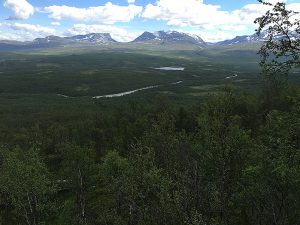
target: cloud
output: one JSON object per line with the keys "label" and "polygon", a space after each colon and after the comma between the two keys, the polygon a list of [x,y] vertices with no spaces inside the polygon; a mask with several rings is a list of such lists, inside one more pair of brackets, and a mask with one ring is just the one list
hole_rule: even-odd
{"label": "cloud", "polygon": [[[0,39],[23,40],[31,40],[37,37],[42,37],[50,35],[72,35],[92,33],[111,33],[113,38],[119,41],[131,41],[141,33],[133,32],[111,25],[120,22],[128,23],[137,17],[148,20],[159,20],[163,21],[173,30],[185,29],[201,36],[204,40],[213,42],[231,38],[237,35],[251,34],[257,26],[252,22],[258,17],[264,14],[270,7],[257,3],[244,5],[243,7],[232,11],[224,11],[219,4],[206,4],[204,0],[154,0],[157,2],[147,4],[144,8],[134,4],[136,0],[126,0],[129,4],[125,6],[118,5],[108,2],[100,6],[83,8],[61,5],[52,5],[41,9],[33,7],[27,0],[4,0],[4,6],[12,11],[13,15],[8,19],[27,19],[35,13],[45,13],[50,15],[48,16],[56,21],[51,21],[51,27],[46,27],[38,25],[18,23],[0,23],[0,27],[6,28],[5,33],[4,30],[0,31]],[[74,25],[60,32],[56,31],[54,26],[60,26],[60,20],[67,19],[77,21]],[[292,0],[281,0],[287,3],[287,8],[300,12],[300,3],[293,2]],[[266,0],[275,4],[278,0]]]}
{"label": "cloud", "polygon": [[60,26],[61,25],[60,22],[51,22],[51,25],[54,26]]}
{"label": "cloud", "polygon": [[49,17],[56,20],[66,19],[70,19],[78,21],[89,22],[94,22],[108,24],[113,24],[117,22],[128,22],[135,18],[139,14],[143,11],[143,7],[131,4],[127,6],[123,6],[115,5],[108,1],[105,5],[96,7],[83,8],[79,8],[67,6],[63,5],[64,6],[59,6],[55,5],[43,8],[45,13],[50,13]]}
{"label": "cloud", "polygon": [[[257,27],[253,22],[256,18],[261,17],[266,11],[271,9],[272,7],[260,4],[248,4],[243,7],[239,10],[236,10],[231,13],[231,20],[230,25],[240,25],[248,27]],[[300,3],[295,3],[291,4],[287,3],[287,9],[294,10],[300,10]],[[278,0],[269,0],[269,2],[274,3],[278,2]],[[283,2],[289,2],[287,1],[280,1]]]}
{"label": "cloud", "polygon": [[19,19],[27,19],[34,14],[35,10],[33,6],[25,0],[4,0],[4,2],[3,6],[13,11],[14,15],[10,17],[8,18],[12,20]]}
{"label": "cloud", "polygon": [[21,31],[32,32],[44,34],[51,34],[55,33],[55,29],[50,28],[38,25],[39,24],[33,24],[15,23],[4,23],[3,25],[7,27],[8,28],[15,30]]}
{"label": "cloud", "polygon": [[68,29],[67,33],[66,33],[68,36],[73,35],[79,35],[91,33],[110,33],[112,37],[113,38],[118,41],[125,42],[131,41],[139,35],[142,33],[134,32],[130,32],[122,28],[117,27],[109,25],[96,25],[78,24],[74,24],[72,28]]}
{"label": "cloud", "polygon": [[300,3],[292,3],[287,5],[287,9],[298,12],[300,12]]}
{"label": "cloud", "polygon": [[79,35],[83,34],[94,33],[110,33],[115,40],[123,42],[127,42],[132,40],[141,34],[141,32],[130,32],[122,28],[117,27],[109,25],[94,25],[80,24],[76,24],[62,33],[52,28],[42,26],[37,24],[11,23],[0,23],[0,27],[4,28],[8,31],[1,33],[2,28],[0,31],[0,40],[11,40],[26,41],[30,41],[36,38],[41,37],[45,37],[50,35],[67,36]]}
{"label": "cloud", "polygon": [[[10,40],[8,41],[15,40],[19,40],[14,34],[8,33],[7,32],[3,33],[0,29],[0,40]],[[0,28],[2,26],[1,22],[0,24]]]}
{"label": "cloud", "polygon": [[[255,27],[254,20],[258,17],[262,16],[270,7],[259,3],[255,4],[248,4],[241,8],[230,12],[222,10],[220,5],[205,4],[203,0],[186,0],[182,1],[166,0],[157,0],[155,4],[148,4],[145,8],[141,15],[145,19],[150,19],[163,20],[167,22],[167,25],[175,27],[196,27],[207,30],[222,30],[233,31],[231,30],[239,31],[248,30],[252,27],[254,31]],[[269,2],[276,2],[279,0],[269,0]]]}
{"label": "cloud", "polygon": [[43,37],[51,35],[62,35],[54,29],[36,24],[15,23],[0,23],[0,27],[1,27],[5,28],[8,32],[3,33],[0,35],[0,39],[24,41],[30,41],[34,39],[34,38]]}
{"label": "cloud", "polygon": [[220,18],[224,18],[223,24],[228,18],[228,12],[220,10],[221,6],[217,5],[204,4],[202,0],[187,0],[183,1],[165,0],[159,0],[154,4],[148,4],[142,14],[142,18],[149,19],[166,20],[168,25],[173,26],[196,26],[204,28],[209,28],[215,25],[220,23]]}

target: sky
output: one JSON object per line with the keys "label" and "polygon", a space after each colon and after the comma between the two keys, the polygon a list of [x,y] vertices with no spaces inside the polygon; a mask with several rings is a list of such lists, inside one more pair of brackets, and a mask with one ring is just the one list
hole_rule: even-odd
{"label": "sky", "polygon": [[[214,42],[233,38],[240,35],[249,35],[254,33],[257,26],[252,22],[258,17],[264,14],[269,8],[259,3],[255,0],[109,0],[2,0],[0,7],[0,40],[8,40],[29,41],[39,37],[44,37],[52,35],[63,36],[70,36],[91,33],[110,33],[116,41],[126,42],[134,39],[145,31],[153,32],[161,30],[169,31],[174,30],[198,35],[208,42]],[[285,2],[290,9],[300,11],[300,0],[280,0]],[[279,1],[279,0],[266,0],[272,3]]]}

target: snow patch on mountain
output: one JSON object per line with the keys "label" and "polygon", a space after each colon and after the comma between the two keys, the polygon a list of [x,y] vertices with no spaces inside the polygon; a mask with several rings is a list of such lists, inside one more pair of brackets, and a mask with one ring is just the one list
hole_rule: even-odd
{"label": "snow patch on mountain", "polygon": [[189,34],[175,31],[159,31],[152,33],[148,32],[144,32],[141,36],[137,37],[133,42],[134,43],[146,42],[153,41],[157,41],[165,43],[168,42],[179,42],[184,43],[182,42],[196,44],[201,45],[205,44],[205,43],[200,36],[194,35]]}

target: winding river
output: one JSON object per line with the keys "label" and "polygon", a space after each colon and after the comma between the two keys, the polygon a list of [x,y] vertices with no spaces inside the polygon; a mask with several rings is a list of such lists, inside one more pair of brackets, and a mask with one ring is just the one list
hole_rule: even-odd
{"label": "winding river", "polygon": [[182,67],[160,67],[158,68],[153,68],[157,70],[172,71],[183,71],[186,69]]}
{"label": "winding river", "polygon": [[[148,86],[146,87],[133,90],[119,93],[116,94],[112,94],[99,96],[92,97],[95,99],[105,98],[109,98],[120,97],[128,95],[141,91],[151,89],[157,88],[161,86],[164,86],[162,85],[155,85],[153,86]],[[183,81],[179,81],[175,82],[169,84],[174,85],[175,85],[183,83]]]}
{"label": "winding river", "polygon": [[[163,85],[154,85],[152,86],[148,86],[146,87],[133,90],[119,93],[115,94],[110,94],[108,95],[96,96],[92,98],[96,99],[105,98],[109,98],[120,97],[132,94],[140,91],[157,88]],[[183,71],[186,69],[183,67],[161,67],[157,68],[153,68],[157,70],[172,71]],[[178,82],[169,83],[172,85],[176,85],[184,82],[182,81],[176,81]]]}
{"label": "winding river", "polygon": [[238,77],[238,74],[234,74],[233,76],[229,76],[224,79],[230,79]]}

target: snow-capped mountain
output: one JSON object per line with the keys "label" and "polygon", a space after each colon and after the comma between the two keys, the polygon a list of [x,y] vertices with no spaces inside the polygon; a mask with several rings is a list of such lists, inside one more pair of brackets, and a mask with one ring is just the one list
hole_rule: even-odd
{"label": "snow-capped mountain", "polygon": [[48,36],[44,38],[37,38],[33,40],[33,44],[44,44],[53,43],[51,44],[56,43],[63,43],[68,41],[65,38],[57,36]]}
{"label": "snow-capped mountain", "polygon": [[79,42],[99,43],[104,44],[110,43],[114,43],[116,42],[111,36],[109,33],[92,33],[90,34],[82,35],[78,35],[70,37],[66,37],[65,39],[70,41]]}
{"label": "snow-capped mountain", "polygon": [[220,45],[232,45],[241,43],[254,42],[259,42],[266,41],[267,36],[265,34],[261,34],[259,37],[257,34],[252,34],[254,35],[249,35],[237,36],[234,38],[229,40],[225,40],[220,42],[215,43],[215,44]]}
{"label": "snow-capped mountain", "polygon": [[63,44],[80,42],[81,43],[85,43],[104,44],[114,43],[117,42],[113,39],[112,38],[110,34],[106,33],[92,33],[90,34],[83,35],[79,35],[68,37],[50,36],[43,38],[38,38],[33,41],[33,44],[41,44],[39,45],[46,44],[52,45],[55,44]]}
{"label": "snow-capped mountain", "polygon": [[94,45],[102,46],[103,45],[110,45],[118,42],[111,37],[111,35],[107,33],[91,33],[91,34],[71,36],[71,37],[48,36],[44,38],[37,38],[32,41],[23,42],[13,41],[1,41],[0,39],[0,51],[21,50],[31,49],[50,48],[54,48],[68,46],[73,47],[71,46],[89,45],[93,46]]}
{"label": "snow-capped mountain", "polygon": [[[255,34],[251,35],[238,36],[232,39],[219,42],[213,44],[220,45],[232,45],[242,43],[251,43],[258,42],[256,43],[267,41],[268,39],[268,32],[267,30],[260,33],[262,34],[259,35]],[[288,34],[292,40],[299,38],[300,36],[297,32],[292,32]],[[273,39],[278,40],[285,38],[281,35],[276,35],[278,36],[273,37]]]}
{"label": "snow-capped mountain", "polygon": [[48,36],[44,38],[37,38],[33,40],[36,42],[55,42],[64,40],[64,38],[57,36]]}
{"label": "snow-capped mountain", "polygon": [[152,42],[169,43],[188,43],[200,45],[204,45],[205,43],[202,39],[202,38],[196,35],[192,35],[180,32],[174,31],[167,31],[169,32],[161,31],[157,31],[159,32],[152,33],[148,32],[144,32],[141,36],[137,37],[133,42],[134,43],[148,42]]}
{"label": "snow-capped mountain", "polygon": [[[259,36],[256,34],[250,35],[238,36],[230,40],[226,40],[215,43],[205,43],[202,38],[196,35],[173,31],[160,31],[152,33],[150,32],[145,32],[130,43],[134,45],[128,45],[125,42],[124,46],[129,47],[144,47],[143,43],[149,46],[161,46],[173,48],[175,46],[183,49],[188,46],[204,47],[208,44],[211,45],[230,45],[245,44],[260,43],[268,39],[268,32],[266,31],[262,32]],[[109,46],[114,47],[117,43],[119,47],[122,44],[113,39],[109,33],[91,33],[84,35],[79,35],[68,37],[50,36],[43,38],[37,38],[32,41],[23,42],[13,41],[0,41],[0,51],[35,49],[46,48],[70,47],[93,46]],[[299,40],[300,35],[296,31],[290,33],[291,40]],[[279,35],[274,38],[279,40],[285,37]]]}

